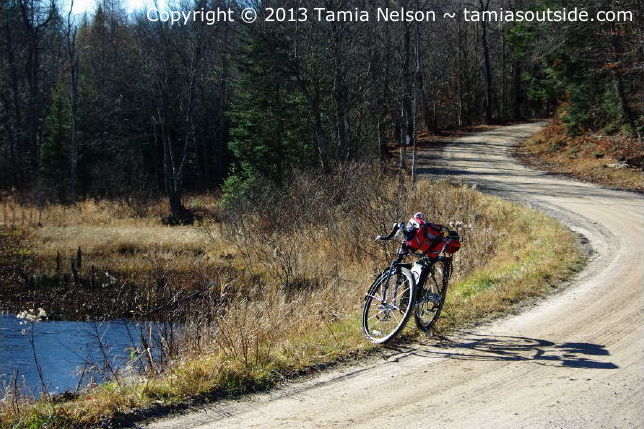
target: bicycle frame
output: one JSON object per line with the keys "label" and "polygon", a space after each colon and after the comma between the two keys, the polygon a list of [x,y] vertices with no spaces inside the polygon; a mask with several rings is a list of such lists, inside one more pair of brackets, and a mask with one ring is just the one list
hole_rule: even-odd
{"label": "bicycle frame", "polygon": [[[420,292],[425,285],[427,279],[435,263],[439,261],[446,261],[449,268],[448,277],[450,276],[452,267],[450,256],[440,256],[436,258],[430,258],[416,253],[412,253],[411,256],[417,256],[420,258],[414,262],[422,266],[422,267],[417,280],[414,276],[416,290]],[[386,304],[386,296],[389,286],[389,281],[392,275],[398,273],[399,268],[407,268],[413,271],[412,268],[414,263],[407,263],[403,263],[404,257],[408,254],[403,245],[398,251],[398,257],[391,262],[389,269],[377,276],[375,280],[378,280],[381,276],[385,275],[388,277],[384,280],[382,295],[383,293],[383,304]]]}
{"label": "bicycle frame", "polygon": [[[392,274],[397,274],[399,269],[402,267],[406,267],[410,268],[412,264],[402,264],[405,254],[406,254],[401,247],[398,251],[398,255],[396,259],[391,262],[389,269],[377,276],[375,280],[377,280],[383,275],[387,276],[382,287],[382,302],[385,306],[387,303],[387,293],[389,286],[389,281],[391,278]],[[396,289],[394,292],[394,296],[397,291]]]}
{"label": "bicycle frame", "polygon": [[[419,274],[418,279],[415,286],[419,294],[416,296],[420,299],[420,292],[425,286],[425,284],[429,275],[432,271],[433,267],[437,262],[441,261],[446,263],[448,270],[445,274],[449,280],[452,268],[452,258],[449,256],[440,256],[436,258],[423,257],[415,262],[423,267],[422,268]],[[445,293],[445,290],[441,289],[441,293]],[[412,274],[414,271],[412,268]]]}
{"label": "bicycle frame", "polygon": [[[445,301],[448,282],[452,269],[452,255],[445,253],[448,241],[444,241],[440,252],[431,251],[431,256],[417,253],[409,246],[405,237],[389,266],[376,277],[365,297],[362,320],[363,330],[368,338],[377,343],[387,342],[403,329],[409,318],[413,314],[418,328],[425,332],[429,332],[440,313]],[[392,240],[403,228],[405,224],[401,222],[396,224],[388,236],[377,236],[376,241]],[[416,256],[415,261],[403,262],[407,256]],[[438,271],[435,267],[437,262],[441,267]],[[426,286],[430,277],[432,284]],[[390,283],[393,276],[395,285]]]}

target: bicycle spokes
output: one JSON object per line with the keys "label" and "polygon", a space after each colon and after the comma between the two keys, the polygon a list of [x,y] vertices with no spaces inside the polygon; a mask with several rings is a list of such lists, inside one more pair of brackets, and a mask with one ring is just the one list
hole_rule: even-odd
{"label": "bicycle spokes", "polygon": [[437,319],[444,303],[447,281],[445,274],[447,268],[444,262],[438,261],[433,265],[430,273],[428,276],[424,286],[420,291],[419,297],[416,306],[415,317],[416,323],[418,328],[424,331],[429,331]]}
{"label": "bicycle spokes", "polygon": [[395,335],[404,325],[411,312],[413,289],[414,285],[410,272],[400,270],[394,273],[390,272],[384,274],[375,282],[367,295],[363,315],[363,328],[367,336],[376,342],[383,342]]}

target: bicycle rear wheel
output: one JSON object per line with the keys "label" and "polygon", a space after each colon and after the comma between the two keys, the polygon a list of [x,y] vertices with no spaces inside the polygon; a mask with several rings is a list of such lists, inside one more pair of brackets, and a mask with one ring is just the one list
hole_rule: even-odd
{"label": "bicycle rear wheel", "polygon": [[362,327],[367,338],[376,343],[383,343],[391,339],[402,330],[411,314],[416,300],[415,295],[415,283],[411,272],[405,267],[391,270],[387,270],[380,275],[371,286],[365,298],[362,320]]}
{"label": "bicycle rear wheel", "polygon": [[445,302],[450,269],[449,261],[440,260],[433,263],[431,270],[425,282],[424,287],[420,290],[415,309],[415,321],[418,328],[424,332],[428,332],[436,322],[441,312]]}

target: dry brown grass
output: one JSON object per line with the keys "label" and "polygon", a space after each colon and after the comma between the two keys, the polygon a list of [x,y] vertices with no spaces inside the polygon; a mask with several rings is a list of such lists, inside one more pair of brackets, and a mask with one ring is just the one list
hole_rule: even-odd
{"label": "dry brown grass", "polygon": [[[176,280],[186,290],[198,288],[204,281],[203,276],[194,276],[194,270],[202,274],[222,259],[220,253],[213,253],[211,244],[219,232],[212,220],[193,226],[168,227],[160,221],[167,212],[167,202],[161,200],[144,203],[121,201],[83,201],[71,206],[53,204],[41,207],[21,203],[5,197],[0,207],[0,228],[24,230],[28,232],[21,244],[29,253],[33,279],[25,285],[0,285],[5,299],[0,304],[0,310],[18,311],[25,307],[48,307],[53,318],[125,317],[143,309],[139,302],[135,303],[131,298],[135,292],[125,294],[113,288],[100,288],[105,282],[107,272],[124,282],[129,289],[136,288],[142,294],[149,295],[145,289],[151,287],[161,279],[155,273],[165,276],[183,277],[183,281]],[[218,204],[214,197],[207,195],[185,197],[184,204],[197,212],[214,212]],[[74,281],[70,261],[76,259],[80,248],[83,263],[78,265],[78,281]],[[121,295],[128,300],[115,303],[113,295]],[[72,308],[79,299],[83,302],[83,310]],[[216,251],[225,252],[226,245],[222,244]],[[148,302],[150,307],[159,303]]]}
{"label": "dry brown grass", "polygon": [[[79,245],[86,246],[86,259],[112,263],[113,270],[136,277],[142,289],[158,293],[162,302],[165,292],[211,285],[200,299],[181,304],[181,318],[184,327],[163,367],[137,378],[99,386],[81,394],[78,399],[51,404],[45,400],[24,404],[18,413],[5,406],[0,413],[0,422],[24,428],[36,422],[55,427],[85,426],[143,407],[184,402],[191,398],[233,394],[266,387],[309,366],[355,355],[375,347],[364,340],[358,323],[363,296],[373,277],[392,257],[395,244],[384,247],[372,239],[375,235],[388,231],[393,221],[405,220],[419,210],[435,222],[461,221],[468,226],[461,231],[464,240],[461,252],[456,254],[453,286],[439,328],[444,330],[509,311],[523,298],[543,294],[578,267],[582,259],[572,234],[544,215],[477,192],[472,189],[443,182],[420,181],[415,190],[400,189],[397,179],[368,164],[351,164],[340,167],[332,177],[303,172],[292,178],[289,187],[264,184],[247,199],[223,214],[221,224],[208,219],[202,226],[170,228],[123,219],[119,228],[102,224],[46,225],[31,234],[35,252],[51,258],[55,250],[72,252]],[[137,250],[121,255],[122,244]],[[146,285],[158,285],[161,278],[163,287],[146,289]],[[163,236],[168,237],[165,248],[159,244]]]}
{"label": "dry brown grass", "polygon": [[[528,162],[539,168],[558,173],[567,174],[579,179],[592,182],[611,187],[642,192],[644,191],[644,175],[642,171],[644,160],[644,146],[635,139],[622,135],[615,135],[611,136],[589,133],[576,137],[567,135],[562,124],[556,120],[541,132],[525,140],[520,146],[519,155]],[[612,168],[608,166],[621,162],[627,165],[623,168]]]}
{"label": "dry brown grass", "polygon": [[[8,227],[27,226],[47,226],[56,227],[89,226],[95,227],[100,226],[108,227],[133,226],[158,226],[162,224],[161,220],[168,212],[167,201],[163,199],[142,201],[134,200],[100,200],[88,199],[72,205],[58,204],[48,204],[42,205],[26,202],[11,196],[4,196],[0,202],[0,226]],[[198,211],[203,210],[207,211],[218,207],[218,201],[215,196],[207,194],[184,197],[184,203],[188,208]]]}

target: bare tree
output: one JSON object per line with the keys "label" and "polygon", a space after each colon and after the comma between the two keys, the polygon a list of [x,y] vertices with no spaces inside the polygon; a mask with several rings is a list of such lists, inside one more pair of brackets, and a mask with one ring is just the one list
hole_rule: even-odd
{"label": "bare tree", "polygon": [[65,32],[69,67],[70,81],[70,128],[70,139],[69,158],[70,168],[69,197],[72,202],[77,201],[78,169],[78,152],[77,129],[78,93],[78,85],[79,57],[76,44],[77,27],[73,21],[72,14],[74,2],[73,0],[70,3]]}
{"label": "bare tree", "polygon": [[[481,43],[483,51],[485,86],[485,122],[490,123],[492,119],[493,100],[494,102],[492,83],[492,74],[487,32],[488,32],[488,25],[486,20],[482,18],[481,23],[482,34],[481,35]],[[488,11],[490,0],[479,0],[479,8],[482,13]]]}
{"label": "bare tree", "polygon": [[22,21],[28,37],[27,46],[27,56],[26,73],[29,90],[27,109],[27,133],[29,145],[31,165],[33,169],[37,169],[41,136],[43,108],[41,86],[41,58],[42,44],[45,31],[56,15],[56,8],[54,0],[50,0],[47,4],[40,0],[19,0]]}

